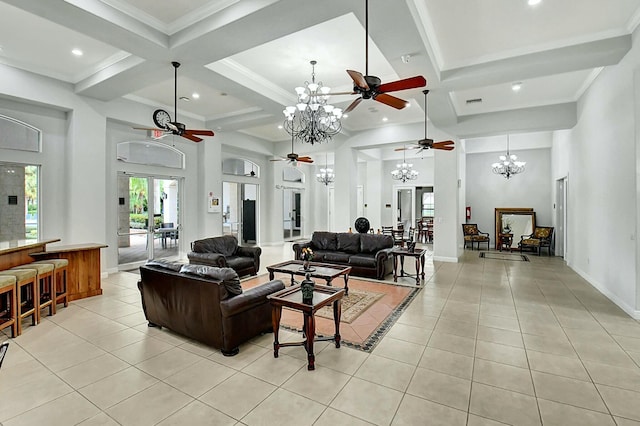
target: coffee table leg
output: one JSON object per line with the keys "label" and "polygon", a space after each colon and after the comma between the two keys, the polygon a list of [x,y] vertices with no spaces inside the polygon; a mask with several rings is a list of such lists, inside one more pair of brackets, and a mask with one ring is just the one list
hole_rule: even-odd
{"label": "coffee table leg", "polygon": [[291,277],[291,286],[293,286],[295,284],[294,275],[292,272]]}
{"label": "coffee table leg", "polygon": [[341,315],[341,298],[333,302],[333,309],[335,329],[335,336],[334,334],[335,346],[336,348],[340,348],[341,337],[339,332],[339,328]]}
{"label": "coffee table leg", "polygon": [[393,272],[394,282],[397,282],[397,268],[398,256],[394,255],[393,256]]}
{"label": "coffee table leg", "polygon": [[423,281],[425,277],[424,267],[425,269],[425,257],[424,252],[420,257],[422,270],[421,274]]}
{"label": "coffee table leg", "polygon": [[404,275],[404,255],[400,255],[400,264],[401,268],[400,273],[400,277],[403,277]]}
{"label": "coffee table leg", "polygon": [[279,326],[281,318],[282,306],[276,305],[272,305],[272,324],[274,336],[274,358],[278,358],[278,353],[280,345],[279,342]]}
{"label": "coffee table leg", "polygon": [[348,284],[349,274],[345,274],[344,276],[345,288],[344,286],[345,292],[345,296],[348,295],[349,288],[348,290]]}
{"label": "coffee table leg", "polygon": [[315,356],[313,351],[315,334],[315,319],[314,315],[305,312],[304,317],[306,333],[306,342],[305,346],[308,354],[308,370],[315,370]]}
{"label": "coffee table leg", "polygon": [[420,283],[420,257],[416,257],[415,259],[416,275],[416,284],[419,285]]}
{"label": "coffee table leg", "polygon": [[274,271],[269,271],[269,279],[271,282],[274,278]]}

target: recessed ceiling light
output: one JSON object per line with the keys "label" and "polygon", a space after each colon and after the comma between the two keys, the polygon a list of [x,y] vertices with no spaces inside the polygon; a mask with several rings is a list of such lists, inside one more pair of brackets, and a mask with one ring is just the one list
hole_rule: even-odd
{"label": "recessed ceiling light", "polygon": [[195,91],[192,95],[192,98],[195,99],[199,99],[200,97],[201,96],[197,93]]}
{"label": "recessed ceiling light", "polygon": [[387,117],[383,117],[382,120],[383,122],[387,122],[388,120],[388,118]]}
{"label": "recessed ceiling light", "polygon": [[342,118],[347,118],[350,116],[348,114],[344,114],[343,113]]}
{"label": "recessed ceiling light", "polygon": [[537,4],[541,3],[541,0],[528,0],[528,5],[533,6],[537,5]]}
{"label": "recessed ceiling light", "polygon": [[521,88],[522,87],[522,83],[520,82],[516,82],[512,84],[512,89],[514,92],[518,92]]}
{"label": "recessed ceiling light", "polygon": [[278,129],[283,129],[283,125],[278,125]]}
{"label": "recessed ceiling light", "polygon": [[75,48],[70,52],[74,55],[77,56],[81,56],[83,55],[83,51],[81,49]]}

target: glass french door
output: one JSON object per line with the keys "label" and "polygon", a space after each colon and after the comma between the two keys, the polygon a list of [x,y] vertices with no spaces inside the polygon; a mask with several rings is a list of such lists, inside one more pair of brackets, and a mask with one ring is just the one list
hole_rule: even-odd
{"label": "glass french door", "polygon": [[298,239],[302,236],[302,222],[301,201],[302,195],[301,191],[290,189],[284,189],[283,194],[283,228],[284,234],[283,236],[285,241],[291,241]]}
{"label": "glass french door", "polygon": [[258,185],[253,184],[230,182],[223,182],[222,202],[223,210],[222,218],[223,222],[223,235],[234,235],[240,243],[249,245],[257,243],[258,227],[257,213],[258,191]]}
{"label": "glass french door", "polygon": [[123,270],[132,269],[150,259],[167,258],[175,258],[179,256],[180,238],[180,180],[175,178],[152,176],[134,175],[122,172],[118,177],[118,257],[119,269]]}

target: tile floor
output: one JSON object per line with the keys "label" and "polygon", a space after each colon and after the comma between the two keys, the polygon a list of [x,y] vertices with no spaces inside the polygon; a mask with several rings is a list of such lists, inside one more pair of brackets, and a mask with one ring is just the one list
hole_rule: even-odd
{"label": "tile floor", "polygon": [[[272,357],[270,334],[243,345],[239,355],[226,359],[219,352],[164,330],[148,329],[140,307],[135,274],[125,272],[111,275],[103,281],[104,295],[72,303],[36,327],[26,327],[23,335],[13,340],[0,374],[0,422],[4,425],[200,425],[364,425],[369,424],[462,425],[535,424],[557,425],[640,425],[640,325],[564,265],[561,259],[530,256],[531,262],[478,259],[478,252],[467,250],[460,264],[429,262],[425,287],[371,354],[347,348],[336,349],[327,343],[317,344],[316,371],[306,371],[305,353],[301,347],[282,348],[278,360]],[[290,247],[265,249],[262,265],[290,258]]]}

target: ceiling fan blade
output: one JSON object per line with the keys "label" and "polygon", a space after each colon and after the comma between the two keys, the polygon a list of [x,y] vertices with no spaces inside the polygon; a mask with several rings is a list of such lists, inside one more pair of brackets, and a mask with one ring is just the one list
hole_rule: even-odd
{"label": "ceiling fan blade", "polygon": [[307,156],[302,156],[304,157],[298,157],[297,160],[299,162],[309,163],[313,163],[314,161],[314,160]]}
{"label": "ceiling fan blade", "polygon": [[338,95],[354,95],[359,94],[353,91],[349,91],[347,92],[342,92],[330,93],[331,96]]}
{"label": "ceiling fan blade", "polygon": [[200,130],[186,129],[184,133],[186,133],[192,135],[193,135],[214,136],[214,132],[210,130]]}
{"label": "ceiling fan blade", "polygon": [[395,91],[411,89],[420,87],[424,87],[427,83],[425,78],[422,76],[416,76],[410,78],[399,80],[392,82],[381,84],[378,88],[378,93],[383,93]]}
{"label": "ceiling fan blade", "polygon": [[383,103],[397,109],[401,109],[405,108],[408,104],[406,101],[388,94],[380,93],[374,99],[379,102]]}
{"label": "ceiling fan blade", "polygon": [[193,135],[186,133],[186,132],[179,136],[181,136],[194,142],[201,142],[203,139]]}
{"label": "ceiling fan blade", "polygon": [[402,151],[418,149],[421,148],[418,146],[409,146],[411,147],[407,147],[395,148],[394,151]]}
{"label": "ceiling fan blade", "polygon": [[358,104],[362,101],[362,97],[360,97],[356,99],[343,111],[343,114],[348,113],[357,107]]}
{"label": "ceiling fan blade", "polygon": [[286,158],[281,158],[283,157],[276,159],[271,159],[269,160],[273,162],[278,161],[285,161],[290,159]]}
{"label": "ceiling fan blade", "polygon": [[347,72],[350,76],[355,84],[357,86],[365,90],[370,90],[370,89],[364,77],[360,72],[352,70],[347,70]]}
{"label": "ceiling fan blade", "polygon": [[131,129],[138,130],[156,131],[168,132],[167,131],[166,129],[158,128],[148,128],[138,127],[134,127]]}
{"label": "ceiling fan blade", "polygon": [[435,142],[432,147],[434,149],[438,149],[445,150],[449,151],[454,149],[454,142],[450,140],[447,141]]}

